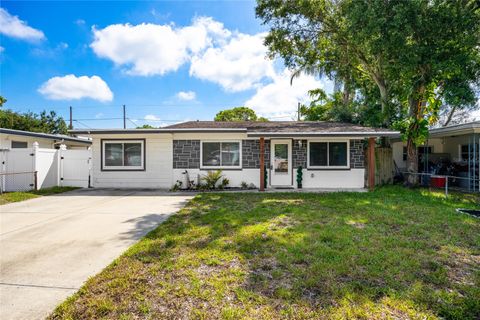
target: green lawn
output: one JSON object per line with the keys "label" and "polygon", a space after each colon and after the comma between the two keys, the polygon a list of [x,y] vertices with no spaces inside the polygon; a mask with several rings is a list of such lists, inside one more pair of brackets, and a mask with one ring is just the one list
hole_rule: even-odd
{"label": "green lawn", "polygon": [[209,193],[197,195],[183,210],[150,233],[98,275],[90,279],[77,293],[62,304],[50,315],[50,319],[216,319],[420,319],[478,319],[480,315],[480,219],[454,212],[457,207],[475,208],[478,197],[453,196],[446,200],[442,194],[419,190],[408,190],[401,187],[385,187],[371,193],[304,194],[300,193]]}
{"label": "green lawn", "polygon": [[77,189],[79,188],[75,187],[52,187],[34,191],[22,192],[9,192],[0,194],[0,205],[9,203],[22,201],[35,198],[42,196],[61,193]]}

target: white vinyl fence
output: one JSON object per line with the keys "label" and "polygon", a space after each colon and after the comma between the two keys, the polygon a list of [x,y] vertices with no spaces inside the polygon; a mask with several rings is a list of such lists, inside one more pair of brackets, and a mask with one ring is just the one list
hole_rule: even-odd
{"label": "white vinyl fence", "polygon": [[59,149],[51,149],[39,148],[38,144],[34,143],[34,148],[0,150],[0,157],[1,162],[0,173],[0,191],[21,191],[46,188],[56,186],[65,186],[88,187],[90,176],[91,150],[66,150],[66,147],[62,145]]}

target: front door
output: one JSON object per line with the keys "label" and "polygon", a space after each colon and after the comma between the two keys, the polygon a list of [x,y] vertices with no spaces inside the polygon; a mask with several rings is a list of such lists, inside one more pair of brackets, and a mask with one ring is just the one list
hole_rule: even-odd
{"label": "front door", "polygon": [[270,182],[273,187],[288,187],[293,186],[292,177],[292,140],[275,140],[271,139],[271,180]]}

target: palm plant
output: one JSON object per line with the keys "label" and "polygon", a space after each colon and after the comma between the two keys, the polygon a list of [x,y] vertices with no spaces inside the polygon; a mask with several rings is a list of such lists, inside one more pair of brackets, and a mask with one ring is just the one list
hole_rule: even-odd
{"label": "palm plant", "polygon": [[212,190],[215,189],[218,182],[223,176],[222,174],[222,170],[218,170],[214,171],[208,171],[207,174],[202,177],[201,180],[205,182],[205,188],[208,189]]}

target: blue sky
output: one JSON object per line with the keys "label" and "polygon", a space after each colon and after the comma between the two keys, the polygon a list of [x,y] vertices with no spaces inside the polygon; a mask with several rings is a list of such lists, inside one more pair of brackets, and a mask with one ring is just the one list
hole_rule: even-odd
{"label": "blue sky", "polygon": [[280,60],[267,60],[263,40],[267,27],[261,25],[254,15],[255,2],[241,1],[217,2],[212,1],[176,2],[46,2],[2,1],[0,16],[0,93],[8,99],[6,107],[22,112],[31,111],[54,110],[68,119],[68,106],[73,106],[76,127],[106,128],[122,126],[122,120],[104,120],[121,116],[121,105],[126,104],[129,127],[146,123],[158,126],[184,120],[210,120],[221,109],[245,105],[272,119],[289,120],[294,115],[297,101],[307,101],[307,91],[316,87],[332,88],[330,83],[306,76],[296,79],[292,87],[289,83],[289,71],[284,68]]}

